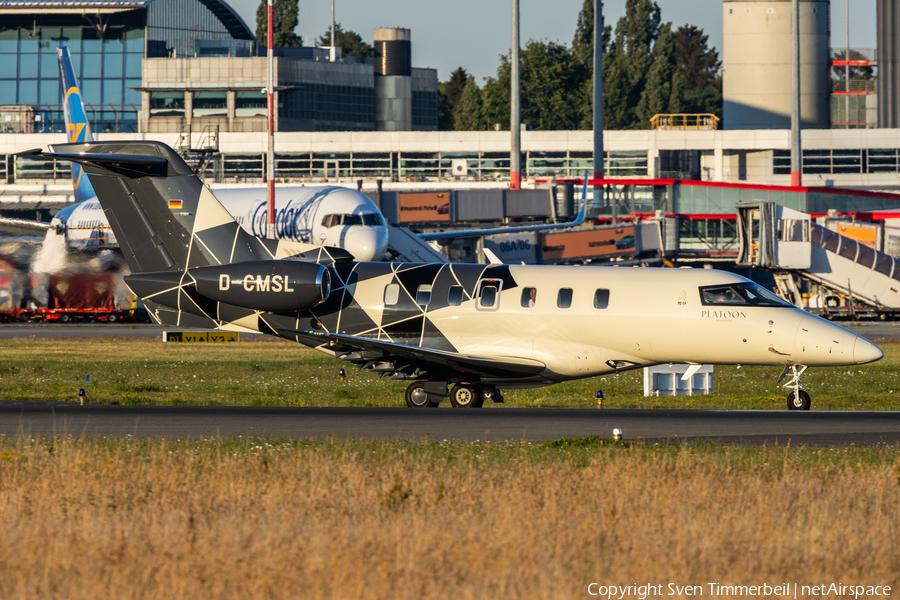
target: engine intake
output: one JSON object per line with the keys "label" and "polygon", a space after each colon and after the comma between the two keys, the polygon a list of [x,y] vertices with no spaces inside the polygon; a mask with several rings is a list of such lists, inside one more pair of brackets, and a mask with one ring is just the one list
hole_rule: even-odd
{"label": "engine intake", "polygon": [[313,308],[326,300],[330,294],[331,278],[327,268],[319,264],[293,261],[267,260],[263,261],[251,261],[218,266],[201,267],[188,270],[187,275],[194,281],[197,293],[213,300],[244,308],[274,312],[291,312]]}

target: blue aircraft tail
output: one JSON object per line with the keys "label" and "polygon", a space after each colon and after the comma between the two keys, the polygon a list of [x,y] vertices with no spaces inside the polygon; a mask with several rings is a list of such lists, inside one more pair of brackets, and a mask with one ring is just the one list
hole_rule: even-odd
{"label": "blue aircraft tail", "polygon": [[[64,96],[64,107],[67,138],[70,143],[93,142],[89,124],[68,47],[61,47],[57,49],[62,87]],[[73,162],[71,167],[76,202],[81,202],[97,197],[88,178],[83,172],[81,165]]]}

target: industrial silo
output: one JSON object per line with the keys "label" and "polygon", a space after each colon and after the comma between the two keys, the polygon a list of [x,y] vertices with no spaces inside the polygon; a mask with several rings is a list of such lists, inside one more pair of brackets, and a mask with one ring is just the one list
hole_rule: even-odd
{"label": "industrial silo", "polygon": [[412,79],[410,30],[402,28],[379,28],[374,30],[375,57],[374,62],[376,113],[376,129],[382,131],[412,131]]}
{"label": "industrial silo", "polygon": [[[725,129],[791,129],[791,70],[791,0],[723,0],[723,92]],[[830,128],[830,0],[800,0],[801,115],[803,128]]]}

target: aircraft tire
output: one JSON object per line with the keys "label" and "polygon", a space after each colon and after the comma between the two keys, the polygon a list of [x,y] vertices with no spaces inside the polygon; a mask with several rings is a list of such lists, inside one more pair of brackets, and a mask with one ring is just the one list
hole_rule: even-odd
{"label": "aircraft tire", "polygon": [[800,390],[799,395],[799,400],[795,400],[795,392],[792,391],[787,398],[787,404],[788,410],[803,410],[807,411],[810,410],[811,403],[811,399],[808,393],[804,390]]}
{"label": "aircraft tire", "polygon": [[411,408],[437,407],[440,402],[434,402],[424,390],[425,382],[418,381],[411,384],[408,387],[405,394],[406,405]]}
{"label": "aircraft tire", "polygon": [[483,392],[480,387],[463,384],[456,384],[452,389],[450,393],[450,399],[451,403],[454,408],[479,408],[483,406],[484,398]]}

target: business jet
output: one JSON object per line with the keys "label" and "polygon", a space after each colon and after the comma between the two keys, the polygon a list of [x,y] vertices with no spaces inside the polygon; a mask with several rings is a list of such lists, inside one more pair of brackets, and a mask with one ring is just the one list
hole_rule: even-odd
{"label": "business jet", "polygon": [[172,148],[157,142],[102,142],[52,145],[47,153],[36,149],[29,154],[79,162],[87,172],[132,272],[125,280],[160,324],[264,333],[290,339],[379,374],[411,381],[404,396],[409,407],[436,407],[447,395],[454,407],[479,407],[488,399],[502,403],[502,390],[540,386],[671,362],[689,363],[688,377],[704,363],[769,365],[782,368],[782,378],[790,374],[788,409],[809,409],[811,399],[800,383],[806,368],[865,364],[883,357],[881,349],[855,333],[798,309],[747,279],[723,271],[562,266],[531,266],[358,262],[345,250],[282,240],[257,239],[245,231]]}

